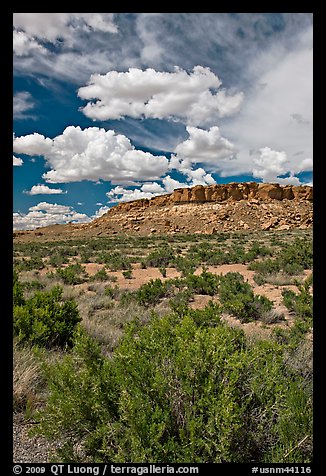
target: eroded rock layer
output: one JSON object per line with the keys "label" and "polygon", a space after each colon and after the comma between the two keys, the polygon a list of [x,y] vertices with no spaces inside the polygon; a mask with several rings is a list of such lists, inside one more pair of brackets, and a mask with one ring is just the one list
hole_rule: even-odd
{"label": "eroded rock layer", "polygon": [[63,238],[85,236],[102,236],[120,233],[147,235],[157,233],[214,233],[220,231],[251,230],[289,230],[295,228],[307,228],[312,227],[313,219],[313,188],[309,186],[299,186],[272,184],[251,183],[232,183],[226,184],[176,189],[173,193],[152,198],[123,203],[113,207],[101,217],[87,224],[79,224],[57,225],[26,232],[15,232],[14,237],[29,239],[33,236],[46,239],[51,239],[56,236]]}

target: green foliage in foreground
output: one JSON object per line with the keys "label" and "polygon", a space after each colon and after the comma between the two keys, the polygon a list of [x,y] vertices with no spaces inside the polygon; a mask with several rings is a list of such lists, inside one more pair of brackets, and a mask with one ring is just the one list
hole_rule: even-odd
{"label": "green foliage in foreground", "polygon": [[31,298],[25,299],[22,293],[22,287],[18,280],[17,276],[14,275],[14,318],[13,327],[14,335],[18,337],[18,342],[44,347],[61,346],[59,347],[72,346],[73,342],[73,338],[77,323],[81,321],[75,300],[67,300],[63,302],[62,295],[63,291],[61,287],[57,286],[53,287],[50,291],[46,292],[37,291]]}
{"label": "green foliage in foreground", "polygon": [[221,278],[219,289],[219,294],[220,300],[226,310],[234,315],[242,321],[240,322],[248,322],[260,318],[265,313],[269,312],[273,308],[273,304],[267,297],[260,295],[254,295],[252,288],[248,282],[245,282],[243,276],[239,273],[227,273],[227,274]]}
{"label": "green foliage in foreground", "polygon": [[[249,346],[242,331],[230,328],[220,322],[218,308],[211,307],[201,311],[190,311],[181,317],[173,313],[162,318],[155,316],[144,326],[134,322],[129,326],[123,339],[111,358],[105,357],[96,341],[81,333],[71,354],[66,355],[61,362],[45,366],[51,394],[46,407],[39,415],[40,423],[35,431],[48,437],[63,438],[66,444],[57,450],[62,462],[178,462],[310,462],[311,400],[301,384],[303,380],[286,363],[283,346],[275,342],[260,341]],[[304,444],[297,444],[308,435]],[[80,457],[75,453],[78,446]]]}
{"label": "green foliage in foreground", "polygon": [[309,289],[310,283],[309,278],[302,284],[297,285],[299,293],[295,293],[294,291],[286,289],[282,291],[283,301],[286,307],[291,311],[298,317],[302,319],[306,319],[311,321],[313,316],[313,298],[312,294]]}

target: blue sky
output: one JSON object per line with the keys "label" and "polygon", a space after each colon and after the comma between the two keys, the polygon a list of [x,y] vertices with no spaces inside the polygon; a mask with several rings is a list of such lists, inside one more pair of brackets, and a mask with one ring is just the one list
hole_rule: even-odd
{"label": "blue sky", "polygon": [[14,189],[14,229],[29,229],[56,223],[88,221],[100,215],[115,203],[172,192],[176,188],[200,184],[227,183],[233,181],[276,182],[295,185],[312,183],[312,32],[312,14],[303,13],[15,13],[13,18],[14,74],[14,137],[13,141]]}

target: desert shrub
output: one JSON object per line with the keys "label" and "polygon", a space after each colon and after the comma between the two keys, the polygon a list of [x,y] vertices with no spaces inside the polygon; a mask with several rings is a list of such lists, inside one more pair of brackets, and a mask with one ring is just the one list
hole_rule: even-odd
{"label": "desert shrub", "polygon": [[289,244],[284,244],[274,259],[270,258],[255,262],[249,264],[248,269],[254,270],[265,276],[278,273],[281,271],[286,274],[293,276],[302,273],[304,269],[312,269],[313,257],[312,244],[310,240],[296,238],[294,242]]}
{"label": "desert shrub", "polygon": [[299,318],[311,320],[313,316],[313,297],[310,291],[309,286],[309,280],[305,280],[304,284],[297,284],[298,289],[300,293],[295,293],[294,291],[286,289],[282,291],[283,301],[284,305]]}
{"label": "desert shrub", "polygon": [[37,256],[34,256],[28,259],[23,258],[17,262],[16,266],[19,271],[24,271],[39,270],[44,268],[44,264],[42,258]]}
{"label": "desert shrub", "polygon": [[44,347],[61,346],[59,347],[71,346],[73,342],[73,335],[77,325],[81,320],[76,302],[73,300],[62,301],[63,288],[56,286],[47,292],[36,291],[31,298],[20,301],[19,294],[14,307],[14,318],[13,327],[14,335],[17,336],[19,343],[27,343]]}
{"label": "desert shrub", "polygon": [[168,267],[169,265],[173,265],[174,259],[175,257],[173,249],[168,246],[164,246],[160,249],[156,250],[152,252],[143,260],[146,267]]}
{"label": "desert shrub", "polygon": [[26,281],[22,282],[22,285],[24,289],[29,291],[34,290],[39,290],[44,289],[45,285],[39,281],[35,280],[31,281]]}
{"label": "desert shrub", "polygon": [[267,278],[261,273],[255,273],[253,277],[253,279],[258,286],[265,284],[267,282]]}
{"label": "desert shrub", "polygon": [[80,252],[80,262],[83,263],[87,263],[91,262],[92,257],[93,255],[91,251],[87,249],[82,249]]}
{"label": "desert shrub", "polygon": [[206,264],[211,265],[216,265],[227,264],[231,261],[229,261],[230,257],[229,254],[221,250],[213,250],[210,255],[207,259],[206,262]]}
{"label": "desert shrub", "polygon": [[258,319],[265,313],[272,310],[273,304],[269,299],[264,296],[258,295],[254,295],[253,291],[249,283],[244,281],[243,276],[239,273],[228,273],[220,278],[219,293],[219,297],[224,309],[232,314],[241,320],[241,322],[247,322]]}
{"label": "desert shrub", "polygon": [[90,281],[107,281],[108,279],[108,275],[105,269],[103,268],[102,268],[93,275],[89,280]]}
{"label": "desert shrub", "polygon": [[203,271],[199,276],[191,274],[186,277],[184,281],[187,287],[192,293],[196,294],[211,295],[211,296],[216,294],[218,289],[219,277],[207,271]]}
{"label": "desert shrub", "polygon": [[198,245],[192,246],[191,246],[189,250],[189,257],[193,259],[199,263],[207,263],[209,259],[211,259],[214,254],[214,250],[212,250],[212,247],[210,243],[206,242],[203,242]]}
{"label": "desert shrub", "polygon": [[120,294],[119,306],[122,307],[127,307],[134,302],[137,301],[139,302],[136,293],[131,291],[122,291]]}
{"label": "desert shrub", "polygon": [[131,268],[130,259],[126,256],[122,254],[118,251],[115,251],[110,253],[106,251],[101,251],[97,256],[95,261],[99,263],[104,264],[112,271],[125,270],[127,270]]}
{"label": "desert shrub", "polygon": [[247,262],[253,261],[255,259],[259,257],[263,257],[265,256],[272,255],[272,250],[269,248],[261,244],[256,241],[254,241],[249,249],[245,255],[245,258]]}
{"label": "desert shrub", "polygon": [[160,267],[159,270],[162,276],[162,277],[166,277],[167,273],[167,271],[165,267]]}
{"label": "desert shrub", "polygon": [[264,260],[250,263],[247,269],[256,271],[264,276],[269,274],[273,274],[278,273],[281,269],[281,265],[280,261],[276,259],[271,259],[269,258]]}
{"label": "desert shrub", "polygon": [[37,358],[33,349],[28,346],[23,347],[18,345],[16,341],[14,341],[13,350],[13,408],[14,412],[19,412],[24,411],[27,409],[34,409],[40,400],[40,392],[41,388],[44,384],[44,379],[41,372],[40,363]]}
{"label": "desert shrub", "polygon": [[289,349],[295,350],[299,346],[302,341],[306,339],[307,333],[311,331],[311,323],[306,320],[301,319],[297,319],[293,325],[289,329],[279,328],[275,328],[272,333],[273,338],[276,342],[285,346]]}
{"label": "desert shrub", "polygon": [[149,306],[158,303],[160,299],[166,295],[167,289],[167,284],[158,279],[152,280],[152,279],[147,283],[143,284],[136,292],[136,298],[138,303],[145,306]]}
{"label": "desert shrub", "polygon": [[117,297],[119,294],[119,290],[118,286],[115,286],[114,288],[110,286],[106,286],[104,292],[105,295],[108,296],[113,299],[117,298]]}
{"label": "desert shrub", "polygon": [[185,314],[185,312],[188,312],[188,304],[192,296],[192,292],[188,289],[184,289],[184,290],[177,292],[169,301],[169,305],[172,311],[181,316]]}
{"label": "desert shrub", "polygon": [[19,306],[24,304],[25,303],[23,286],[21,282],[19,281],[19,277],[18,273],[16,269],[14,269],[13,276],[13,306],[17,305]]}
{"label": "desert shrub", "polygon": [[132,277],[132,270],[125,270],[127,271],[122,271],[122,275],[123,275],[125,279],[132,279],[133,275]]}
{"label": "desert shrub", "polygon": [[183,277],[185,277],[191,274],[193,274],[196,269],[196,265],[194,261],[191,259],[181,256],[177,256],[174,260],[174,266],[177,270],[181,272]]}
{"label": "desert shrub", "polygon": [[63,254],[61,250],[60,250],[50,255],[49,264],[50,265],[54,267],[60,267],[64,264],[68,263],[68,260],[65,254]]}
{"label": "desert shrub", "polygon": [[245,263],[247,260],[247,256],[244,247],[237,245],[238,246],[234,246],[230,247],[227,253],[225,253],[225,259],[226,259],[228,263]]}
{"label": "desert shrub", "polygon": [[311,240],[296,238],[293,243],[287,244],[283,246],[279,254],[279,258],[282,264],[283,270],[285,265],[295,265],[299,268],[304,269],[311,269],[313,264],[313,251],[312,244]]}
{"label": "desert shrub", "polygon": [[98,462],[109,461],[117,463],[166,462],[186,463],[255,462],[279,463],[284,462],[311,462],[309,447],[296,444],[312,431],[311,401],[301,387],[302,379],[285,366],[282,345],[264,340],[248,347],[242,331],[230,328],[216,319],[212,327],[206,322],[207,314],[218,314],[212,308],[208,311],[190,311],[181,318],[173,314],[160,318],[153,316],[147,325],[131,324],[111,358],[105,358],[99,345],[84,335],[80,335],[72,354],[66,356],[63,361],[46,367],[50,393],[47,405],[38,418],[40,422],[35,431],[50,437],[65,437],[65,447],[57,451],[62,462],[80,462],[76,449],[82,450],[84,461]]}
{"label": "desert shrub", "polygon": [[85,281],[85,279],[81,276],[80,275],[85,272],[83,268],[79,263],[77,264],[70,265],[65,268],[61,268],[56,271],[56,275],[62,280],[65,285],[72,285],[79,284]]}

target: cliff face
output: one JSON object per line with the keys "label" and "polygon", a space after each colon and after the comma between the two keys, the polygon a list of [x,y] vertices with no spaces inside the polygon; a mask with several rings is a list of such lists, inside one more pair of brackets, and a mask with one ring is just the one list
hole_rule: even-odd
{"label": "cliff face", "polygon": [[111,208],[108,212],[99,218],[89,223],[60,225],[38,229],[34,231],[18,232],[14,234],[15,238],[28,241],[34,237],[38,239],[65,239],[82,237],[103,236],[120,233],[146,235],[155,233],[159,234],[188,233],[213,233],[221,231],[245,231],[288,230],[296,228],[306,229],[312,227],[313,219],[313,188],[308,186],[297,186],[273,184],[252,183],[232,183],[226,184],[177,189],[173,193],[155,197],[151,199],[143,199],[120,204]]}
{"label": "cliff face", "polygon": [[249,182],[251,183],[234,183],[206,186],[200,185],[190,188],[184,188],[176,189],[173,193],[152,198],[153,199],[143,199],[125,203],[121,203],[117,206],[112,208],[107,214],[114,214],[141,208],[145,208],[153,206],[159,207],[174,204],[184,204],[214,202],[218,203],[228,201],[251,200],[267,201],[276,200],[304,200],[313,201],[313,188],[309,186],[295,186],[289,185],[283,186],[276,184]]}

